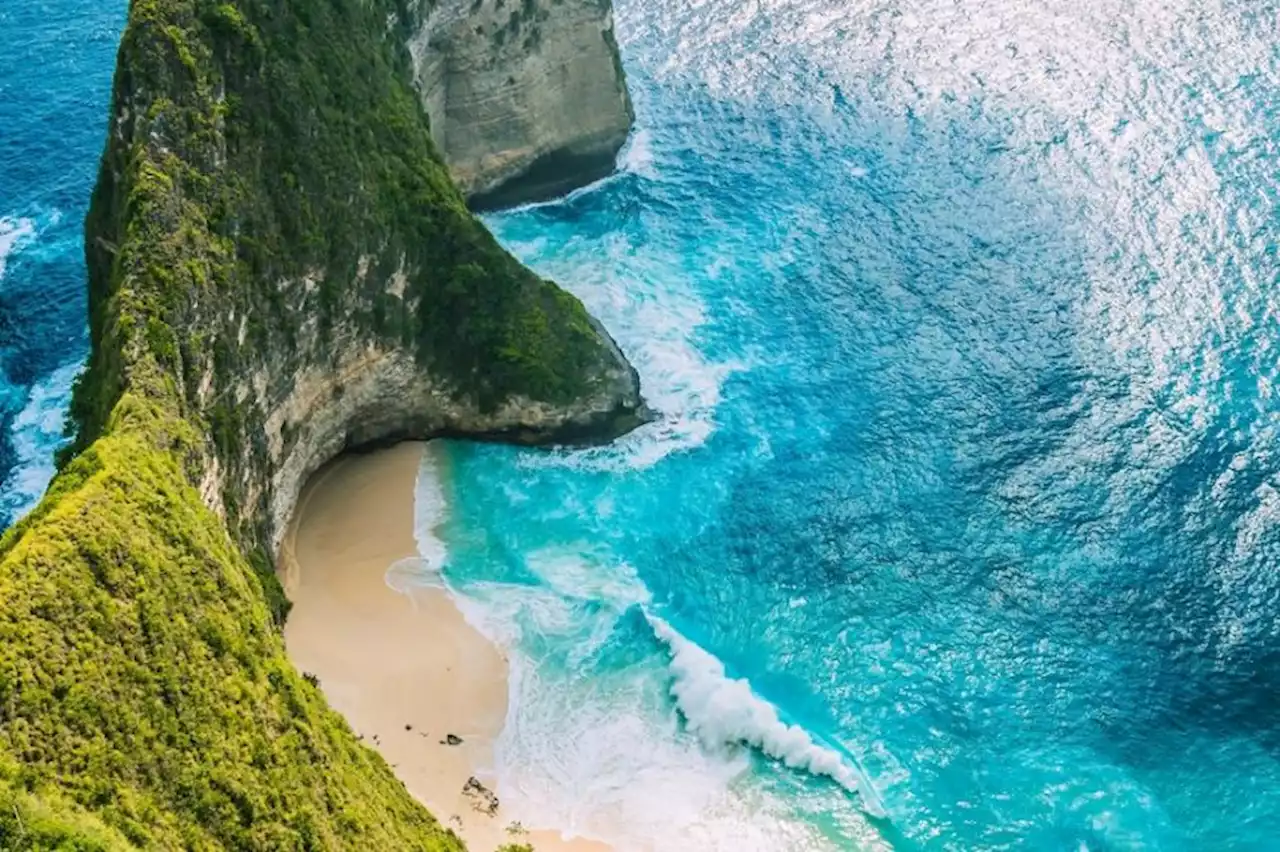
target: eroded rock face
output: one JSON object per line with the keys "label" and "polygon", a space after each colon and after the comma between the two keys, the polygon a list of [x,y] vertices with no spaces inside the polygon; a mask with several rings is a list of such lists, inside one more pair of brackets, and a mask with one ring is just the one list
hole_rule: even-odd
{"label": "eroded rock face", "polygon": [[490,208],[553,197],[608,175],[628,134],[634,117],[613,31],[612,5],[608,0],[442,0],[431,11],[421,8],[410,45],[415,83],[432,123],[432,134],[458,184],[474,208]]}
{"label": "eroded rock face", "polygon": [[635,373],[580,301],[511,258],[466,207],[432,141],[406,45],[422,33],[408,0],[140,0],[133,2],[120,47],[107,144],[85,226],[91,356],[70,404],[77,434],[46,497],[0,544],[0,807],[22,826],[40,822],[69,848],[414,850],[462,852],[462,842],[413,801],[382,761],[372,760],[310,682],[291,667],[278,631],[289,609],[270,558],[305,476],[342,450],[401,438],[458,435],[528,443],[607,440],[646,418]]}
{"label": "eroded rock face", "polygon": [[[449,165],[473,199],[513,199],[560,191],[607,172],[630,124],[630,108],[613,40],[610,7],[599,0],[366,0],[307,6],[304,15],[284,14],[272,4],[189,0],[164,7],[164,27],[143,16],[126,31],[106,154],[87,225],[93,355],[74,404],[79,451],[110,428],[118,400],[129,391],[176,411],[205,438],[183,464],[202,498],[260,564],[276,549],[303,482],[342,450],[411,438],[455,436],[529,444],[607,442],[648,419],[636,374],[609,335],[576,298],[519,264],[470,212],[447,170]],[[452,156],[442,163],[437,137]],[[426,110],[438,118],[433,138]]]}
{"label": "eroded rock face", "polygon": [[[569,403],[551,404],[521,396],[512,397],[494,410],[483,410],[471,399],[458,397],[451,386],[415,361],[412,351],[369,337],[353,326],[322,336],[313,323],[304,329],[297,355],[285,373],[263,369],[241,380],[236,392],[246,403],[261,405],[266,462],[243,466],[246,471],[264,468],[270,471],[269,528],[271,550],[277,551],[302,486],[315,471],[342,452],[403,440],[450,436],[533,445],[553,443],[600,443],[629,431],[650,417],[641,398],[636,373],[601,326],[595,325],[612,358],[600,366],[593,389]],[[243,482],[251,492],[256,483],[250,473]],[[250,504],[259,504],[265,495],[250,494]]]}

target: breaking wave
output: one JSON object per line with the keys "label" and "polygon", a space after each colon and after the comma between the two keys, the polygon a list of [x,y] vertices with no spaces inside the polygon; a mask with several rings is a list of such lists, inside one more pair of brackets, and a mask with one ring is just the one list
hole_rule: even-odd
{"label": "breaking wave", "polygon": [[12,421],[9,437],[15,453],[15,463],[7,479],[0,479],[4,487],[0,493],[0,519],[7,517],[15,521],[36,505],[55,472],[54,453],[65,444],[64,423],[74,381],[83,365],[77,360],[60,368],[31,388],[25,406]]}
{"label": "breaking wave", "polygon": [[655,634],[669,649],[674,680],[670,691],[689,727],[710,751],[745,743],[789,767],[832,779],[847,791],[861,797],[865,810],[878,817],[885,816],[883,808],[861,772],[836,750],[819,744],[804,728],[784,722],[775,707],[755,694],[746,680],[732,678],[718,659],[682,635],[662,618],[646,613],[646,617]]}
{"label": "breaking wave", "polygon": [[31,219],[20,218],[0,217],[0,280],[4,277],[8,257],[35,234],[35,224]]}

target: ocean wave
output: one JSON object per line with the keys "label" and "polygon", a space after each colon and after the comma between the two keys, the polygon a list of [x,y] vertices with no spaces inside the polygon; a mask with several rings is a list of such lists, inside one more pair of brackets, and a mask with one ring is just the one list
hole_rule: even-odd
{"label": "ocean wave", "polygon": [[650,592],[640,579],[634,568],[623,562],[606,567],[609,558],[603,553],[596,553],[582,545],[577,547],[544,548],[526,555],[526,563],[538,576],[541,582],[567,599],[599,602],[621,611],[634,604],[647,603],[651,598]]}
{"label": "ocean wave", "polygon": [[674,454],[691,451],[704,445],[716,430],[716,412],[722,398],[722,388],[729,377],[748,368],[746,364],[734,361],[716,362],[705,356],[694,342],[699,327],[705,322],[703,303],[691,292],[679,290],[677,284],[652,280],[624,283],[615,280],[604,295],[590,289],[580,292],[591,311],[604,320],[639,373],[645,400],[658,415],[655,421],[606,446],[558,453],[526,455],[520,463],[534,467],[551,465],[589,471],[627,472],[648,469]]}
{"label": "ocean wave", "polygon": [[8,257],[36,235],[36,224],[32,219],[12,217],[0,217],[0,280],[4,277]]}
{"label": "ocean wave", "polygon": [[14,214],[0,217],[0,281],[4,278],[9,261],[19,252],[33,251],[46,260],[52,255],[61,255],[66,252],[79,252],[82,233],[78,231],[67,233],[64,228],[53,241],[46,241],[46,235],[57,229],[63,220],[62,210],[37,207],[23,215]]}
{"label": "ocean wave", "polygon": [[493,642],[509,649],[525,645],[556,645],[567,664],[577,667],[606,645],[612,638],[618,619],[632,606],[647,603],[651,595],[629,565],[608,566],[601,555],[564,548],[539,551],[528,554],[524,562],[537,582],[531,584],[487,581],[473,581],[449,586],[466,621]]}
{"label": "ocean wave", "polygon": [[0,518],[7,517],[16,521],[36,504],[55,473],[54,454],[67,440],[64,431],[65,416],[70,400],[72,386],[83,365],[77,361],[62,366],[30,389],[25,407],[13,419],[10,436],[16,457],[16,462],[0,494]]}
{"label": "ocean wave", "polygon": [[[753,781],[748,752],[711,751],[681,725],[668,696],[667,660],[641,613],[652,596],[633,568],[585,545],[544,548],[524,555],[528,582],[517,583],[444,576],[446,586],[467,622],[501,648],[509,666],[507,718],[495,747],[493,768],[507,817],[532,825],[555,825],[570,835],[604,840],[620,852],[697,849],[707,852],[770,852],[779,848],[831,852],[837,847],[795,816],[789,803]],[[419,541],[423,525],[436,523],[436,512],[419,510]],[[434,501],[426,475],[420,479],[418,493]]]}
{"label": "ocean wave", "polygon": [[747,681],[730,677],[718,659],[681,634],[662,618],[645,613],[656,637],[667,646],[671,654],[670,670],[675,678],[670,691],[686,721],[687,726],[710,749],[746,744],[790,767],[828,778],[860,798],[864,808],[875,817],[884,817],[884,809],[863,775],[837,751],[819,744],[801,726],[785,724],[774,706],[755,695]]}
{"label": "ocean wave", "polygon": [[633,133],[617,154],[614,170],[607,175],[592,182],[574,189],[563,195],[543,200],[525,202],[506,209],[502,215],[510,215],[545,208],[572,205],[585,196],[598,192],[614,183],[627,179],[628,175],[650,178],[656,177],[653,154],[650,144],[650,133],[644,129]]}
{"label": "ocean wave", "polygon": [[419,554],[432,572],[438,574],[444,566],[447,556],[447,549],[440,532],[448,517],[448,507],[443,478],[446,474],[443,458],[444,451],[438,444],[428,444],[423,451],[415,484],[414,507],[414,533]]}
{"label": "ocean wave", "polygon": [[[484,584],[469,586],[457,598],[467,620],[500,644],[509,662],[509,710],[495,749],[495,771],[507,816],[531,824],[554,824],[570,835],[601,839],[622,852],[697,849],[707,852],[770,852],[777,849],[835,852],[832,844],[795,817],[787,802],[753,781],[748,753],[711,752],[681,727],[666,695],[667,676],[663,656],[655,647],[650,649],[631,626],[637,606],[619,610],[624,586],[613,603],[587,600],[544,585]],[[561,561],[555,581],[569,579]]]}
{"label": "ocean wave", "polygon": [[619,171],[631,173],[646,178],[651,178],[657,176],[654,167],[655,157],[652,145],[652,133],[646,129],[639,129],[633,133],[618,155],[617,166]]}
{"label": "ocean wave", "polygon": [[418,555],[401,559],[392,564],[384,574],[384,581],[389,588],[412,599],[412,590],[425,588],[448,589],[443,572],[449,552],[440,531],[448,518],[448,506],[443,483],[444,469],[440,446],[429,443],[423,450],[414,486],[414,511],[413,532]]}
{"label": "ocean wave", "polygon": [[[693,283],[708,270],[688,267],[687,257],[651,249],[642,229],[637,233],[583,234],[570,227],[573,221],[553,214],[517,210],[487,219],[503,243],[524,261],[572,291],[607,328],[640,375],[643,397],[659,418],[608,446],[572,452],[527,454],[520,464],[618,473],[648,469],[671,455],[702,447],[716,430],[716,414],[727,378],[750,367],[739,359],[713,359],[699,347],[699,334],[708,320],[706,306]],[[639,130],[622,154],[620,175],[645,172],[653,164],[648,131]],[[571,209],[573,196],[560,203]]]}

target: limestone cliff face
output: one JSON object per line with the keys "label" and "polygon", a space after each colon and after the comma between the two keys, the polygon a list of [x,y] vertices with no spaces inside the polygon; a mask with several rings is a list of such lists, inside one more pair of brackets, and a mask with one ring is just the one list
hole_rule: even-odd
{"label": "limestone cliff face", "polygon": [[[133,0],[119,55],[107,144],[86,228],[92,352],[71,401],[77,437],[42,503],[0,540],[0,849],[48,848],[406,850],[461,852],[460,841],[413,801],[382,760],[360,742],[286,659],[277,627],[288,608],[271,568],[275,547],[305,476],[343,449],[400,438],[451,435],[531,443],[606,441],[645,420],[636,372],[576,298],[521,266],[471,214],[436,151],[414,76],[423,20],[411,0]],[[554,43],[548,18],[539,32]]]}
{"label": "limestone cliff face", "polygon": [[[482,409],[473,398],[459,398],[454,385],[418,363],[411,352],[393,342],[370,339],[354,322],[322,334],[315,321],[303,327],[295,356],[275,365],[263,364],[231,386],[238,405],[256,407],[255,419],[260,416],[265,455],[259,445],[257,460],[241,467],[243,499],[258,512],[266,508],[271,552],[276,552],[300,490],[312,473],[342,451],[401,439],[455,436],[527,444],[599,442],[613,437],[641,423],[645,415],[634,372],[600,327],[592,325],[607,346],[594,381],[581,395],[565,403],[549,403],[524,394],[513,395],[491,410]],[[216,454],[206,469],[205,493],[208,503],[225,512],[221,494],[228,486]],[[400,282],[395,276],[385,285],[394,293]],[[256,479],[259,464],[270,476]]]}
{"label": "limestone cliff face", "polygon": [[[200,491],[244,543],[274,552],[305,477],[343,449],[400,438],[457,435],[532,443],[608,440],[645,418],[636,375],[608,335],[572,296],[531,273],[506,253],[468,211],[431,145],[427,116],[413,88],[434,64],[445,94],[446,134],[468,153],[457,169],[488,189],[544,156],[601,156],[626,128],[626,96],[605,33],[608,7],[566,0],[551,14],[533,4],[500,9],[494,0],[423,10],[392,0],[326,6],[293,0],[306,17],[274,14],[266,2],[244,0],[238,7],[199,0],[148,0],[147,7],[194,8],[198,36],[178,48],[164,28],[120,69],[113,129],[88,226],[92,299],[95,354],[76,407],[84,436],[96,435],[112,393],[152,360],[175,381],[187,413],[207,424],[211,439],[199,466]],[[510,35],[507,49],[478,56],[465,50],[500,21]],[[516,79],[517,100],[486,97],[498,77]],[[604,63],[607,96],[584,83]],[[319,38],[323,20],[331,20],[337,45]],[[578,48],[582,54],[567,66],[553,63]]]}
{"label": "limestone cliff face", "polygon": [[613,31],[612,5],[608,0],[441,0],[429,9],[419,6],[409,44],[416,87],[431,118],[432,131],[456,182],[476,207],[498,206],[556,196],[609,174],[634,118]]}

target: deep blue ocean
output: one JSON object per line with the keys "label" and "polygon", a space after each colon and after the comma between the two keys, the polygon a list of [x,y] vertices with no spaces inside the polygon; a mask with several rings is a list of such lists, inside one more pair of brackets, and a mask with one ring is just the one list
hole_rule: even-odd
{"label": "deep blue ocean", "polygon": [[87,297],[83,251],[83,226],[103,144],[115,54],[127,7],[124,2],[90,2],[86,0],[0,0],[0,528],[6,527],[38,500],[53,473],[52,453],[61,441],[70,385],[87,353]]}
{"label": "deep blue ocean", "polygon": [[[453,443],[419,482],[420,541],[471,620],[506,648],[512,663],[512,709],[496,755],[504,808],[520,819],[612,841],[621,850],[1280,850],[1280,258],[1280,3],[1250,0],[616,0],[618,32],[639,118],[617,176],[561,201],[488,218],[516,254],[579,294],[628,350],[662,419],[612,447],[565,454]],[[80,228],[100,149],[121,3],[10,0],[0,7],[0,465],[0,519],[23,509],[43,487],[70,380],[85,348]]]}

